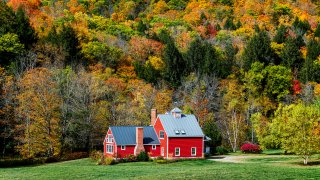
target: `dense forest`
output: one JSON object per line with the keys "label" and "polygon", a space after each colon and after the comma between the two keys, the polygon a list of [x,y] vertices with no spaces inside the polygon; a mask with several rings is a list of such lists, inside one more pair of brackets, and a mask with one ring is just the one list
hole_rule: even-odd
{"label": "dense forest", "polygon": [[63,0],[0,0],[0,7],[0,144],[1,156],[11,156],[18,155],[26,158],[58,156],[67,152],[102,150],[102,143],[109,125],[149,125],[151,108],[157,108],[159,113],[164,113],[175,106],[180,107],[186,113],[191,113],[196,115],[206,135],[211,137],[212,151],[217,145],[236,152],[245,141],[259,144],[264,148],[283,148],[306,157],[320,150],[320,2],[316,0]]}

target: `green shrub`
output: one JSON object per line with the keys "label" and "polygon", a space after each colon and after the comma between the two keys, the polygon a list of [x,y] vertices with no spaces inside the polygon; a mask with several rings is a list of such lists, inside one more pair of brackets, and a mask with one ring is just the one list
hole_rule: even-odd
{"label": "green shrub", "polygon": [[217,146],[216,149],[217,154],[222,155],[229,153],[228,152],[225,148],[221,146]]}
{"label": "green shrub", "polygon": [[41,158],[37,158],[39,159],[10,159],[0,160],[0,168],[14,167],[23,166],[31,165],[44,164],[46,160],[47,159]]}
{"label": "green shrub", "polygon": [[137,157],[137,161],[148,161],[149,160],[149,156],[148,155],[145,151],[141,151],[138,155]]}

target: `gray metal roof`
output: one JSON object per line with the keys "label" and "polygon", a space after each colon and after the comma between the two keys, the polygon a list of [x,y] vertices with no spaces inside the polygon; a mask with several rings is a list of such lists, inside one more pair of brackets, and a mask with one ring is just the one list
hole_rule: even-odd
{"label": "gray metal roof", "polygon": [[180,113],[182,112],[182,110],[176,107],[175,108],[171,110],[171,112]]}
{"label": "gray metal roof", "polygon": [[[188,115],[182,114],[181,118],[176,118],[172,115],[168,114],[160,114],[158,116],[166,132],[169,137],[203,137],[204,135],[195,116],[193,115]],[[181,133],[184,131],[186,133]]]}
{"label": "gray metal roof", "polygon": [[146,145],[147,144],[151,144],[155,145],[156,144],[160,144],[160,143],[156,134],[153,127],[151,126],[111,126],[110,128],[112,132],[114,139],[117,145],[136,145],[136,128],[139,127],[143,127],[144,133],[143,143]]}

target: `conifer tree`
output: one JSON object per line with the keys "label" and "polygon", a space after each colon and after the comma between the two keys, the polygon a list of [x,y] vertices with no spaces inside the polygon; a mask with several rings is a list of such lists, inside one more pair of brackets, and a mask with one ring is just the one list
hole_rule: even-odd
{"label": "conifer tree", "polygon": [[31,26],[29,20],[21,6],[20,6],[17,11],[16,14],[16,21],[18,25],[16,30],[16,34],[18,34],[19,38],[21,43],[25,45],[26,48],[31,46],[32,44],[36,42],[37,39],[35,31]]}
{"label": "conifer tree", "polygon": [[283,25],[281,25],[277,30],[277,32],[273,40],[279,44],[284,43],[286,39],[287,29],[288,28]]}
{"label": "conifer tree", "polygon": [[174,42],[174,41],[167,31],[163,30],[159,33],[159,38],[162,42],[166,44],[165,48],[164,49],[163,58],[165,65],[164,71],[163,73],[164,79],[168,81],[173,87],[178,87],[181,83],[181,78],[185,75],[186,71],[185,66],[185,62],[181,54],[177,48]]}
{"label": "conifer tree", "polygon": [[249,69],[252,63],[256,61],[259,61],[267,65],[271,63],[274,63],[275,59],[275,54],[272,49],[270,45],[270,39],[266,31],[258,31],[258,33],[256,29],[256,32],[252,38],[250,39],[245,48],[243,56],[244,63],[245,69]]}
{"label": "conifer tree", "polygon": [[320,37],[320,22],[317,26],[317,27],[314,33],[314,37]]}
{"label": "conifer tree", "polygon": [[302,54],[300,51],[300,49],[297,43],[297,39],[292,38],[288,38],[284,46],[284,48],[280,56],[282,59],[282,60],[281,64],[287,67],[294,68],[300,68],[302,65],[303,61]]}

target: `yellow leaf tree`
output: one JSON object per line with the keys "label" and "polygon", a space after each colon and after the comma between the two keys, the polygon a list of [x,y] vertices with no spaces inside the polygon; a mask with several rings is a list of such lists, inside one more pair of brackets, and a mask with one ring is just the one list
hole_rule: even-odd
{"label": "yellow leaf tree", "polygon": [[51,72],[47,69],[43,68],[29,70],[19,82],[20,93],[17,98],[19,103],[18,111],[20,118],[20,128],[24,131],[18,138],[21,143],[22,144],[17,147],[23,157],[31,158],[34,157],[51,157],[60,153],[60,136],[61,136],[59,124],[59,108],[61,101],[56,90],[56,85],[53,80]]}

